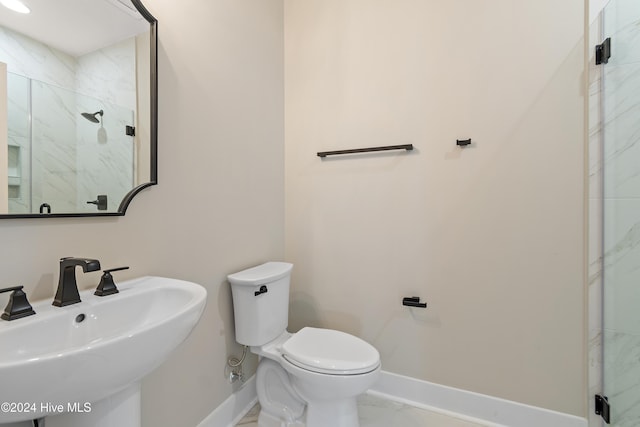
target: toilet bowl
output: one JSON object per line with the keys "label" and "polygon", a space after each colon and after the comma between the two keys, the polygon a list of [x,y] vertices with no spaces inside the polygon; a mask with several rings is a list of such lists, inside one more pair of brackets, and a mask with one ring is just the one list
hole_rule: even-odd
{"label": "toilet bowl", "polygon": [[[339,331],[306,327],[295,334],[285,332],[275,340],[263,346],[250,348],[252,352],[262,357],[258,367],[257,386],[259,399],[263,411],[271,417],[291,423],[298,422],[307,427],[358,427],[358,419],[356,398],[376,382],[380,372],[379,354],[375,348],[359,338]],[[264,375],[261,370],[267,371],[280,374]],[[263,423],[259,427],[272,427],[271,423]],[[300,412],[306,405],[306,413],[303,417]],[[289,382],[283,381],[286,373]],[[268,369],[262,369],[263,365],[267,365]],[[280,396],[279,400],[274,397]]]}
{"label": "toilet bowl", "polygon": [[365,341],[352,335],[335,330],[306,327],[295,333],[287,333],[289,281],[292,264],[271,262],[228,276],[232,289],[236,327],[236,340],[241,344],[250,346],[250,350],[261,357],[256,376],[257,393],[261,408],[258,425],[262,427],[359,427],[356,398],[377,382],[381,367],[378,350]]}

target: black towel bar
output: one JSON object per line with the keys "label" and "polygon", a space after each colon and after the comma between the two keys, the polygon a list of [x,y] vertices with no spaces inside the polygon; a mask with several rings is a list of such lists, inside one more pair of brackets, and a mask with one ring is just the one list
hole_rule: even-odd
{"label": "black towel bar", "polygon": [[317,155],[322,158],[332,155],[337,155],[358,153],[371,152],[382,151],[395,150],[399,150],[403,149],[408,151],[413,150],[413,144],[404,144],[402,145],[383,146],[364,148],[352,149],[331,151],[319,152],[318,151]]}

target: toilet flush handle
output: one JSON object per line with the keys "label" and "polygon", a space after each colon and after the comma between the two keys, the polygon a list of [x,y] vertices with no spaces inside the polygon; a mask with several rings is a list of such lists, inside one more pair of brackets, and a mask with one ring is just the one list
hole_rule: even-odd
{"label": "toilet flush handle", "polygon": [[258,296],[267,292],[268,292],[266,285],[261,285],[263,286],[260,286],[259,290],[254,292],[254,295],[257,296]]}

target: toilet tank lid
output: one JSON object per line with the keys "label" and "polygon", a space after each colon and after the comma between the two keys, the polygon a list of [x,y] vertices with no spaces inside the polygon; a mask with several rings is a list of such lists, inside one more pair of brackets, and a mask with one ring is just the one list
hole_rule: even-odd
{"label": "toilet tank lid", "polygon": [[232,285],[242,285],[255,286],[273,282],[290,274],[293,264],[284,262],[268,262],[227,276],[227,278]]}

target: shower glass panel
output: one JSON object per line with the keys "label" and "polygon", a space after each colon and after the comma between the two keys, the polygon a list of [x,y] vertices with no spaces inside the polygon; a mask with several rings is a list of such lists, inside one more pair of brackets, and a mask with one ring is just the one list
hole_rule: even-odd
{"label": "shower glass panel", "polygon": [[75,132],[76,120],[74,113],[75,96],[72,92],[51,86],[32,79],[32,112],[32,205],[36,210],[44,203],[50,205],[53,212],[71,212],[75,210],[76,202],[76,153]]}
{"label": "shower glass panel", "polygon": [[8,99],[7,111],[8,129],[8,190],[9,198],[8,203],[9,213],[31,213],[30,162],[31,139],[30,118],[30,84],[29,79],[11,73],[7,73]]}
{"label": "shower glass panel", "polygon": [[[96,212],[96,205],[86,203],[96,200],[98,195],[108,195],[108,211],[116,211],[120,202],[134,185],[135,169],[135,149],[132,136],[125,132],[126,127],[134,123],[134,111],[112,103],[8,72],[9,121],[9,173],[16,176],[9,178],[9,213],[38,213],[42,204],[50,205],[52,213],[67,212]],[[98,123],[86,119],[81,113],[94,113],[101,110],[103,115],[97,115]]]}
{"label": "shower glass panel", "polygon": [[611,37],[611,57],[603,69],[603,94],[604,146],[603,150],[604,166],[603,282],[604,296],[603,341],[604,393],[608,398],[611,405],[611,426],[640,426],[640,0],[611,0],[603,12],[603,24],[604,38]]}

